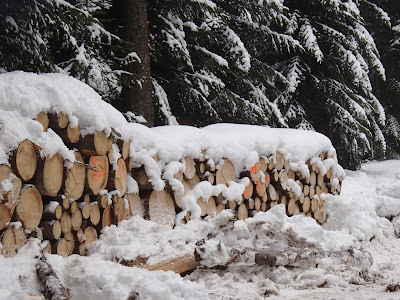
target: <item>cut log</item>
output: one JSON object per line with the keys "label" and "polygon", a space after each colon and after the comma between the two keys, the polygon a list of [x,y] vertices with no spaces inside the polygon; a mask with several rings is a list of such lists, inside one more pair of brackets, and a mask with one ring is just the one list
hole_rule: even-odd
{"label": "cut log", "polygon": [[109,203],[108,195],[106,194],[102,194],[104,195],[99,195],[95,197],[96,200],[99,204],[100,208],[104,209],[105,208],[110,204],[112,203]]}
{"label": "cut log", "polygon": [[60,238],[57,242],[52,243],[52,254],[57,254],[65,258],[66,257],[69,255],[68,243],[64,238]]}
{"label": "cut log", "polygon": [[260,178],[260,173],[261,175],[259,163],[258,161],[250,170],[250,178],[252,182],[257,182]]}
{"label": "cut log", "polygon": [[43,254],[47,253],[50,254],[51,254],[51,245],[50,241],[46,240],[45,240],[43,241],[42,241],[40,245],[42,255]]}
{"label": "cut log", "polygon": [[85,187],[86,173],[86,169],[84,165],[82,165],[84,162],[82,155],[77,151],[74,152],[75,157],[75,161],[79,162],[82,164],[76,163],[70,168],[65,170],[65,174],[64,191],[70,198],[75,200],[79,199],[82,195]]}
{"label": "cut log", "polygon": [[20,179],[14,174],[11,168],[5,165],[0,165],[0,230],[4,229],[6,225],[10,222],[19,198],[19,195],[22,187],[22,183]]}
{"label": "cut log", "polygon": [[287,203],[287,199],[286,195],[282,195],[279,200],[280,204],[286,205]]}
{"label": "cut log", "polygon": [[62,284],[58,278],[56,274],[50,265],[46,260],[45,256],[43,255],[36,266],[36,271],[38,276],[44,287],[44,291],[46,299],[69,300],[71,299],[69,292]]}
{"label": "cut log", "polygon": [[255,200],[252,198],[250,198],[247,202],[247,206],[249,210],[251,210],[255,209]]}
{"label": "cut log", "polygon": [[269,185],[268,187],[268,191],[269,199],[271,199],[273,201],[277,201],[278,199],[278,195],[276,191],[274,186],[273,185]]}
{"label": "cut log", "polygon": [[185,160],[185,169],[184,174],[187,179],[192,179],[196,173],[196,169],[194,161],[192,158],[187,156],[184,160]]}
{"label": "cut log", "polygon": [[310,209],[311,205],[311,202],[309,197],[307,195],[304,199],[304,201],[302,205],[302,208],[303,212],[308,213]]}
{"label": "cut log", "polygon": [[135,168],[131,170],[131,176],[134,178],[138,185],[140,191],[152,190],[153,189],[153,185],[152,184],[149,180],[149,178],[143,166],[139,168]]}
{"label": "cut log", "polygon": [[226,208],[228,209],[235,210],[237,206],[237,202],[234,200],[230,200],[232,201],[228,201],[226,204]]}
{"label": "cut log", "polygon": [[317,178],[315,171],[311,171],[310,174],[310,184],[311,186],[315,186],[316,184],[316,176]]}
{"label": "cut log", "polygon": [[111,206],[107,206],[103,211],[102,213],[101,222],[101,228],[103,228],[107,226],[111,226],[113,221],[112,214]]}
{"label": "cut log", "polygon": [[127,194],[126,198],[128,202],[130,211],[129,216],[135,216],[137,215],[143,218],[144,216],[144,208],[143,203],[139,195],[133,194]]}
{"label": "cut log", "polygon": [[253,193],[253,184],[250,180],[250,182],[245,188],[245,190],[243,194],[244,199],[250,199],[252,197]]}
{"label": "cut log", "polygon": [[68,255],[74,254],[73,253],[75,248],[76,240],[75,242],[75,237],[74,233],[70,232],[70,233],[64,235],[63,238],[67,241]]}
{"label": "cut log", "polygon": [[145,203],[145,208],[148,213],[150,220],[159,224],[165,225],[173,227],[175,222],[175,207],[174,202],[170,195],[164,190],[159,191],[155,191],[151,192],[149,199]]}
{"label": "cut log", "polygon": [[317,210],[319,206],[319,203],[317,199],[313,198],[311,201],[311,211],[315,213]]}
{"label": "cut log", "polygon": [[51,157],[47,157],[43,160],[39,160],[38,167],[35,176],[34,181],[36,186],[42,195],[49,196],[56,196],[61,188],[63,181],[64,168],[63,159],[60,154],[57,153]]}
{"label": "cut log", "polygon": [[0,249],[1,253],[2,254],[6,257],[13,257],[18,251],[21,248],[25,245],[26,241],[26,236],[23,229],[20,225],[16,224],[12,224],[2,233],[1,238],[1,242],[2,248]]}
{"label": "cut log", "polygon": [[99,194],[101,190],[105,189],[107,185],[109,173],[109,165],[107,155],[101,156],[91,156],[89,160],[89,166],[93,168],[88,170],[87,175],[87,185],[91,193],[95,195]]}
{"label": "cut log", "polygon": [[197,203],[199,206],[201,210],[201,216],[205,216],[207,213],[207,203],[205,201],[204,202],[202,198],[198,198],[200,199],[197,199]]}
{"label": "cut log", "polygon": [[267,174],[268,166],[267,158],[264,157],[260,157],[259,162],[259,166],[260,172],[261,172],[265,174]]}
{"label": "cut log", "polygon": [[193,177],[193,178],[187,180],[187,182],[189,185],[190,189],[192,189],[201,181],[198,175],[196,173]]}
{"label": "cut log", "polygon": [[67,128],[67,137],[70,143],[74,144],[78,142],[80,138],[80,128],[79,124],[75,127],[71,127],[71,125],[68,125]]}
{"label": "cut log", "polygon": [[61,218],[62,214],[62,208],[60,204],[56,201],[52,201],[50,202],[44,206],[42,219],[45,220],[55,220],[55,219],[59,220]]}
{"label": "cut log", "polygon": [[52,129],[57,130],[61,129],[66,128],[69,122],[68,115],[67,115],[64,113],[61,112],[57,114],[49,114],[49,118],[50,126]]}
{"label": "cut log", "polygon": [[129,158],[130,146],[130,140],[117,140],[116,144],[117,144],[118,147],[123,159],[126,160]]}
{"label": "cut log", "polygon": [[278,151],[276,153],[275,161],[276,160],[274,168],[275,167],[278,171],[282,170],[285,164],[285,162],[284,155]]}
{"label": "cut log", "polygon": [[35,186],[27,184],[23,186],[20,193],[19,200],[16,207],[15,212],[15,217],[16,221],[20,221],[28,231],[34,231],[39,224],[41,220],[43,212],[43,205],[42,198],[39,192]]}
{"label": "cut log", "polygon": [[63,212],[60,222],[61,222],[61,227],[62,233],[67,234],[71,232],[72,230],[72,221],[71,217],[68,212]]}
{"label": "cut log", "polygon": [[[95,226],[100,222],[101,216],[100,210],[99,206],[97,202],[94,202],[90,203],[90,215],[89,219],[92,225],[93,224]],[[123,198],[122,201],[124,201]]]}
{"label": "cut log", "polygon": [[296,200],[293,198],[292,197],[289,201],[288,206],[288,214],[289,216],[293,216],[294,214],[296,204]]}
{"label": "cut log", "polygon": [[237,216],[238,220],[244,220],[248,218],[248,210],[245,204],[243,203],[239,206],[238,210],[238,214]]}
{"label": "cut log", "polygon": [[307,196],[309,195],[310,187],[311,186],[305,185],[304,184],[303,191],[304,195]]}
{"label": "cut log", "polygon": [[54,220],[50,221],[43,221],[40,223],[40,227],[43,228],[43,238],[47,240],[53,241],[57,241],[61,236],[62,231],[61,228],[61,224],[59,220]]}
{"label": "cut log", "polygon": [[47,113],[43,112],[41,112],[33,119],[40,123],[43,127],[43,132],[47,131],[47,130],[49,126],[49,119]]}
{"label": "cut log", "polygon": [[216,171],[216,184],[223,184],[227,185],[230,181],[235,181],[236,179],[236,175],[235,170],[233,165],[228,159],[224,159],[223,161],[223,165]]}
{"label": "cut log", "polygon": [[219,203],[216,208],[216,214],[219,214],[223,209],[224,211],[225,207],[223,203]]}
{"label": "cut log", "polygon": [[209,173],[207,177],[207,181],[211,184],[213,185],[215,182],[215,175],[213,173]]}
{"label": "cut log", "polygon": [[113,224],[117,224],[116,225],[123,220],[126,220],[127,218],[127,212],[125,206],[125,200],[115,195],[113,197],[113,214],[114,212]]}
{"label": "cut log", "polygon": [[216,215],[217,213],[216,203],[214,197],[210,197],[208,200],[207,205],[207,215],[212,217]]}
{"label": "cut log", "polygon": [[257,182],[256,185],[256,192],[259,197],[263,197],[266,192],[266,188],[265,181],[260,177]]}
{"label": "cut log", "polygon": [[180,194],[174,193],[174,197],[176,205],[180,208],[182,208],[182,200],[186,194],[190,191],[190,187],[188,183],[185,181],[182,182],[182,183],[184,187],[184,191],[183,194]]}
{"label": "cut log", "polygon": [[121,158],[119,158],[117,162],[117,170],[113,170],[110,174],[110,179],[108,183],[107,188],[109,190],[115,190],[119,191],[120,195],[122,196],[126,194],[127,188],[127,171],[125,161]]}
{"label": "cut log", "polygon": [[258,197],[257,196],[254,200],[254,207],[256,211],[261,211],[261,199]]}
{"label": "cut log", "polygon": [[97,232],[95,228],[91,226],[90,226],[86,228],[84,232],[85,238],[85,245],[88,245],[97,240]]}
{"label": "cut log", "polygon": [[77,209],[73,214],[72,212],[71,218],[71,222],[72,230],[74,231],[78,231],[82,224],[82,215],[81,210]]}
{"label": "cut log", "polygon": [[267,207],[268,209],[267,204],[266,202],[262,202],[261,207],[261,211],[263,211],[263,212],[267,211]]}
{"label": "cut log", "polygon": [[77,147],[83,155],[88,156],[103,156],[107,154],[111,150],[112,144],[112,139],[106,135],[104,131],[102,131],[94,134],[90,134],[85,136],[77,143]]}
{"label": "cut log", "polygon": [[23,140],[19,145],[16,151],[11,158],[11,166],[16,175],[20,177],[24,182],[31,180],[36,172],[38,160],[38,155],[35,148],[34,144],[28,140]]}
{"label": "cut log", "polygon": [[85,219],[89,219],[90,215],[90,203],[85,201],[80,203],[79,202],[78,206],[81,211],[82,215],[83,218]]}
{"label": "cut log", "polygon": [[67,210],[71,215],[75,213],[78,209],[78,202],[74,200],[70,199],[70,206],[68,210]]}

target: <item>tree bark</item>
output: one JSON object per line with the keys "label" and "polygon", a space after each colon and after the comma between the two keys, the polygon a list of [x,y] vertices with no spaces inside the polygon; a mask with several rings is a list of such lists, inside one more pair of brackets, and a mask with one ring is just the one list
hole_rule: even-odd
{"label": "tree bark", "polygon": [[148,42],[149,40],[149,32],[147,14],[147,0],[113,0],[113,7],[116,15],[117,25],[120,29],[118,33],[121,38],[127,43],[126,48],[128,53],[134,51],[140,57],[141,63],[134,62],[130,63],[126,66],[126,71],[131,72],[137,80],[133,80],[131,75],[129,84],[124,86],[121,95],[121,100],[115,104],[120,111],[133,111],[143,116],[147,121],[147,125],[154,126],[154,109],[151,96],[152,92],[152,86],[150,68],[150,55]]}

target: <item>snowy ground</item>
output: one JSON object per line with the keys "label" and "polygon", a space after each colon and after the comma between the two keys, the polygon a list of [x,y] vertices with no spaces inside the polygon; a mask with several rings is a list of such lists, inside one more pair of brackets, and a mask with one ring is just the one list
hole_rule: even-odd
{"label": "snowy ground", "polygon": [[[400,240],[396,235],[400,225],[395,216],[400,214],[400,161],[385,161],[366,164],[357,172],[347,171],[347,176],[343,183],[342,196],[327,197],[328,219],[323,228],[310,218],[299,216],[289,218],[284,215],[282,207],[278,206],[245,221],[232,222],[229,212],[207,222],[193,221],[172,230],[163,226],[137,218],[122,222],[118,228],[114,226],[105,231],[101,239],[90,247],[90,257],[71,256],[65,259],[55,255],[49,256],[49,261],[65,286],[69,288],[73,299],[125,299],[135,291],[141,299],[263,299],[268,296],[272,299],[400,299],[400,292],[386,292],[386,286],[400,282]],[[315,261],[300,264],[296,267],[256,267],[244,262],[232,264],[223,272],[202,267],[183,278],[171,272],[150,272],[142,269],[126,267],[112,261],[124,257],[150,256],[150,263],[175,254],[192,253],[196,240],[207,238],[204,264],[209,266],[223,262],[228,249],[252,246],[257,247],[271,246],[276,248],[293,247],[310,247],[328,250],[342,250],[353,249],[353,256],[319,258]],[[0,299],[41,299],[36,296],[41,287],[36,278],[34,266],[39,247],[32,241],[15,257],[10,259],[0,258]],[[215,251],[217,242],[221,245],[221,251]]]}

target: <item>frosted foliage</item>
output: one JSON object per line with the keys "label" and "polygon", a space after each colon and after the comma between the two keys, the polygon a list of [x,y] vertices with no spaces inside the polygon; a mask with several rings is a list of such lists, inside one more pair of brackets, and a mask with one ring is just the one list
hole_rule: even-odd
{"label": "frosted foliage", "polygon": [[154,93],[158,100],[160,107],[161,111],[164,115],[167,120],[169,125],[176,125],[178,124],[176,120],[175,116],[172,115],[170,106],[169,105],[168,99],[167,95],[162,87],[158,84],[156,80],[151,81],[153,82]]}
{"label": "frosted foliage", "polygon": [[233,54],[238,55],[239,57],[236,62],[238,68],[246,72],[251,68],[251,62],[250,55],[244,45],[240,38],[233,30],[228,27],[226,27],[224,33],[224,34],[227,38],[233,45],[230,50]]}
{"label": "frosted foliage", "polygon": [[294,93],[296,90],[298,85],[301,81],[300,80],[302,73],[301,69],[299,67],[299,62],[297,58],[292,64],[289,69],[287,76],[288,84],[288,90],[290,93]]}
{"label": "frosted foliage", "polygon": [[303,45],[304,43],[306,49],[311,52],[314,57],[316,58],[317,62],[321,63],[323,59],[323,54],[318,44],[317,39],[315,35],[312,26],[308,23],[306,23],[300,27],[300,33],[303,39]]}
{"label": "frosted foliage", "polygon": [[190,55],[185,38],[185,33],[183,27],[183,23],[181,19],[169,13],[168,19],[161,17],[168,27],[168,30],[163,33],[166,35],[167,40],[166,41],[170,48],[174,50],[178,50],[183,52],[184,56],[188,65],[192,67],[192,61],[191,63]]}

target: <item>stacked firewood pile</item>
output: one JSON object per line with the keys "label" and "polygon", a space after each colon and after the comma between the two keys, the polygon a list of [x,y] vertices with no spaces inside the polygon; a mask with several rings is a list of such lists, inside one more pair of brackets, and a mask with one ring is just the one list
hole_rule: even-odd
{"label": "stacked firewood pile", "polygon": [[[173,227],[176,221],[176,215],[185,209],[183,204],[185,195],[201,182],[206,180],[211,186],[224,185],[248,178],[248,184],[240,200],[228,201],[220,194],[205,201],[200,198],[196,200],[201,210],[201,218],[218,214],[223,209],[237,210],[238,220],[254,216],[257,212],[265,211],[278,204],[285,204],[288,216],[302,214],[315,219],[322,225],[325,220],[324,194],[340,194],[342,178],[335,177],[335,164],[324,163],[334,159],[326,153],[322,153],[306,162],[311,176],[306,176],[300,172],[291,170],[289,161],[279,152],[274,153],[269,157],[260,157],[258,162],[248,170],[237,172],[231,161],[225,159],[216,166],[208,163],[204,150],[201,159],[186,157],[181,160],[185,166],[184,171],[176,171],[172,180],[178,180],[184,187],[184,193],[177,193],[174,189],[171,180],[167,180],[165,188],[160,191],[155,190],[145,167],[131,168],[135,164],[130,156],[130,141],[121,139],[116,134],[113,139],[102,131],[81,137],[79,126],[72,126],[65,113],[53,114],[40,113],[35,119],[42,124],[45,132],[49,127],[57,133],[69,149],[75,149],[75,161],[65,161],[60,154],[50,156],[40,147],[28,140],[22,141],[10,157],[9,165],[0,165],[0,235],[3,255],[10,257],[16,254],[30,236],[40,239],[43,251],[66,256],[74,253],[82,255],[86,254],[86,246],[96,240],[103,227],[116,224],[134,215],[145,217],[155,222]],[[129,176],[136,180],[139,188],[139,195],[127,192],[127,180]],[[184,223],[191,219],[192,215],[188,212],[178,221]],[[331,166],[328,170],[320,170],[321,164]],[[158,163],[156,155],[153,160]]]}
{"label": "stacked firewood pile", "polygon": [[[241,200],[226,201],[221,193],[215,197],[210,197],[207,202],[198,197],[197,203],[200,207],[202,218],[215,215],[224,209],[236,210],[239,221],[254,216],[257,212],[266,211],[276,205],[285,204],[287,215],[292,216],[301,214],[313,218],[322,225],[325,221],[325,200],[321,194],[340,194],[342,177],[336,178],[332,167],[323,174],[318,167],[318,161],[322,163],[326,160],[334,160],[325,153],[321,153],[311,164],[311,160],[306,162],[311,176],[305,176],[299,171],[295,172],[290,169],[290,160],[285,160],[283,154],[277,152],[269,158],[260,157],[259,161],[247,171],[240,172],[239,179],[231,161],[225,158],[219,167],[212,167],[207,164],[204,156],[200,159],[195,160],[190,157],[185,157],[185,171],[176,173],[174,177],[184,185],[184,194],[176,194],[168,183],[164,191],[154,191],[144,168],[134,169],[130,172],[139,185],[141,198],[144,202],[145,206],[146,217],[160,223],[173,226],[175,218],[175,213],[182,211],[182,198],[201,181],[207,181],[213,185],[223,184],[228,186],[230,181],[236,182],[247,177],[250,183],[246,187]],[[184,223],[192,219],[189,211],[180,222]],[[157,161],[157,157],[152,158]]]}
{"label": "stacked firewood pile", "polygon": [[[62,113],[56,114],[50,114],[40,113],[36,120],[42,123],[45,132],[49,127],[56,132],[70,149],[80,149],[74,152],[75,161],[69,162],[63,160],[62,156],[58,153],[50,157],[38,146],[28,140],[22,141],[10,158],[10,167],[6,165],[0,165],[1,198],[0,207],[0,232],[2,248],[1,252],[8,257],[13,256],[25,243],[28,237],[35,237],[42,240],[41,246],[44,252],[56,253],[65,256],[75,253],[85,255],[85,246],[96,240],[102,228],[118,222],[132,215],[129,204],[137,206],[139,196],[127,194],[127,164],[129,157],[129,141],[117,140],[113,141],[103,131],[81,137],[79,127],[72,128],[68,120],[68,116]],[[120,152],[120,158],[112,153],[116,150]],[[72,164],[71,169],[64,166],[68,163]],[[106,190],[112,193],[101,193]],[[137,214],[141,211],[135,208]]]}

